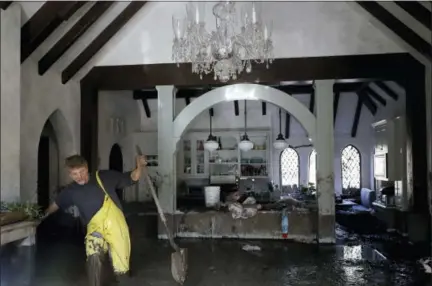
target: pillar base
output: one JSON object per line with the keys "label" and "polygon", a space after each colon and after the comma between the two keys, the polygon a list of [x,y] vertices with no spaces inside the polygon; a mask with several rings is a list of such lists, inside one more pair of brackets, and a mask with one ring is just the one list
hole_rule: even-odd
{"label": "pillar base", "polygon": [[323,215],[319,214],[318,221],[318,240],[320,244],[334,244],[336,243],[335,230],[335,215]]}

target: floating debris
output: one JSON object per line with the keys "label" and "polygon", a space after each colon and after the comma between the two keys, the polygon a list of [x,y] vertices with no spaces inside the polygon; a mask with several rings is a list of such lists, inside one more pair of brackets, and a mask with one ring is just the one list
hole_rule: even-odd
{"label": "floating debris", "polygon": [[242,249],[245,251],[261,251],[261,248],[259,246],[247,244],[248,245],[244,245]]}

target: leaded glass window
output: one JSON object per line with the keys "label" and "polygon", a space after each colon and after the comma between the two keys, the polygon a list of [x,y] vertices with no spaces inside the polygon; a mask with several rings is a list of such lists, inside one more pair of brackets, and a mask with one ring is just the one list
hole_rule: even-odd
{"label": "leaded glass window", "polygon": [[287,148],[282,151],[280,160],[281,178],[281,186],[294,185],[299,185],[299,157],[297,152],[292,148]]}
{"label": "leaded glass window", "polygon": [[342,180],[342,189],[356,188],[360,188],[361,174],[361,160],[360,153],[357,148],[351,145],[347,145],[342,151],[341,156]]}
{"label": "leaded glass window", "polygon": [[314,184],[315,187],[316,185],[316,172],[317,168],[316,163],[316,151],[314,150],[310,153],[309,160],[309,167],[308,178],[308,182]]}

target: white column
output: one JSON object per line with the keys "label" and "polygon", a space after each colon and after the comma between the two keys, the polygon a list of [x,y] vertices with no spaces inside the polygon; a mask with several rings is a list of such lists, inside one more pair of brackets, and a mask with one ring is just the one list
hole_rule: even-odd
{"label": "white column", "polygon": [[1,26],[0,38],[1,50],[1,80],[0,84],[1,94],[1,190],[1,199],[5,201],[19,201],[20,197],[20,104],[21,74],[20,70],[21,66],[20,62],[21,12],[19,4],[14,3],[6,10],[0,10]]}
{"label": "white column", "polygon": [[335,243],[335,202],[334,196],[335,192],[334,187],[334,166],[333,162],[334,154],[334,137],[333,114],[333,88],[334,80],[320,80],[315,83],[315,90],[317,107],[316,111],[317,123],[317,130],[315,146],[317,153],[317,185],[318,207],[318,238],[320,243]]}
{"label": "white column", "polygon": [[156,88],[158,92],[158,161],[159,165],[158,170],[162,178],[162,182],[158,189],[160,202],[165,213],[173,214],[176,210],[176,160],[173,139],[174,132],[173,128],[175,100],[175,90],[174,86],[157,86]]}

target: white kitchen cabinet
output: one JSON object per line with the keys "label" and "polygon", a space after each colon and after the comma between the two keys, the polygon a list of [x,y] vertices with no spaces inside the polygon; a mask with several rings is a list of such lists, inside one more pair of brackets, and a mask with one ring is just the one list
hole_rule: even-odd
{"label": "white kitchen cabinet", "polygon": [[208,152],[204,150],[205,135],[200,133],[192,133],[185,136],[181,142],[178,159],[180,160],[178,173],[181,177],[198,178],[203,178],[208,177],[209,172],[208,169]]}

